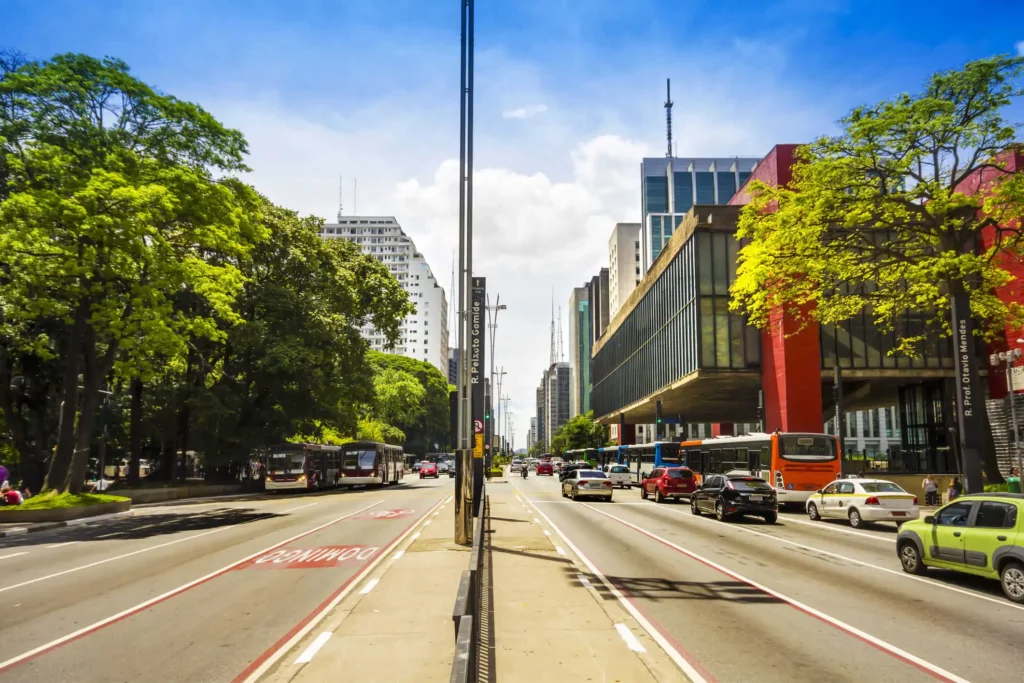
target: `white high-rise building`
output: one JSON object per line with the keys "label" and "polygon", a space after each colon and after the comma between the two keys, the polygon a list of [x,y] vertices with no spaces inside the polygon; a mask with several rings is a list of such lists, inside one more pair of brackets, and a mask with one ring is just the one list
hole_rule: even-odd
{"label": "white high-rise building", "polygon": [[612,319],[640,281],[642,276],[640,223],[616,223],[609,240],[609,315]]}
{"label": "white high-rise building", "polygon": [[[364,254],[370,255],[383,263],[408,293],[417,310],[405,318],[401,328],[400,338],[395,348],[388,351],[433,364],[447,378],[449,370],[448,355],[448,314],[446,294],[434,276],[427,262],[393,216],[339,216],[338,222],[323,224],[321,237],[345,239],[359,246]],[[368,324],[360,331],[374,350],[384,351],[384,336]]]}

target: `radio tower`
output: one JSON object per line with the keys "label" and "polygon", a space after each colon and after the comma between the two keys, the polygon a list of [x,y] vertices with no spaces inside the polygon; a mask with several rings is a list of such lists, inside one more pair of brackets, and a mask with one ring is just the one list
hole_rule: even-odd
{"label": "radio tower", "polygon": [[555,364],[556,360],[556,339],[553,294],[552,292],[551,313],[551,328],[550,351],[549,367]]}
{"label": "radio tower", "polygon": [[563,363],[564,359],[563,338],[562,334],[561,317],[561,310],[559,306],[558,313],[558,319],[557,317],[558,325],[557,329],[558,347],[558,361]]}
{"label": "radio tower", "polygon": [[667,134],[667,150],[666,157],[670,159],[673,155],[672,130],[672,110],[673,104],[670,93],[670,79],[666,79],[666,87],[667,97],[664,105],[666,112]]}
{"label": "radio tower", "polygon": [[337,218],[339,223],[341,221],[343,214],[343,176],[339,176],[339,202]]}

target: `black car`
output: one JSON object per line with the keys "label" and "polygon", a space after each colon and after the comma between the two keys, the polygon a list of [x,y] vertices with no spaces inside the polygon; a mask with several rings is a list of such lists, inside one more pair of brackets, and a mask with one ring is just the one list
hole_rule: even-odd
{"label": "black car", "polygon": [[723,521],[733,517],[747,515],[760,516],[769,524],[776,523],[778,504],[775,490],[764,479],[745,475],[706,475],[701,485],[691,497],[691,512],[698,516],[706,512]]}
{"label": "black car", "polygon": [[565,481],[566,477],[572,472],[581,469],[591,469],[588,464],[580,463],[570,463],[563,465],[558,475],[560,483],[561,482]]}

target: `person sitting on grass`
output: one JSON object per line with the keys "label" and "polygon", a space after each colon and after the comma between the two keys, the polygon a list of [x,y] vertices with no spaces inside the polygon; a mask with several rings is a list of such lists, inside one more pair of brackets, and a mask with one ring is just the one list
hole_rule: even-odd
{"label": "person sitting on grass", "polygon": [[8,485],[5,485],[0,491],[0,495],[2,495],[5,505],[21,505],[23,502],[23,498],[20,492],[12,488]]}

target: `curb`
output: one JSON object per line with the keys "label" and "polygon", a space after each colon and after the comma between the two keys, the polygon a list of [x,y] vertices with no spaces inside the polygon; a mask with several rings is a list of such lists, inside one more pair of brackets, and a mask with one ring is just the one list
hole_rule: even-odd
{"label": "curb", "polygon": [[212,501],[225,500],[262,495],[262,492],[252,492],[250,493],[232,494],[217,496],[197,496],[193,497],[172,499],[148,503],[133,504],[133,509],[166,506],[171,506],[188,502],[203,501]]}
{"label": "curb", "polygon": [[40,523],[34,526],[28,527],[17,527],[5,530],[0,532],[0,538],[39,532],[60,528],[78,526],[95,522],[131,516],[133,511],[129,510],[128,511],[64,521]]}

